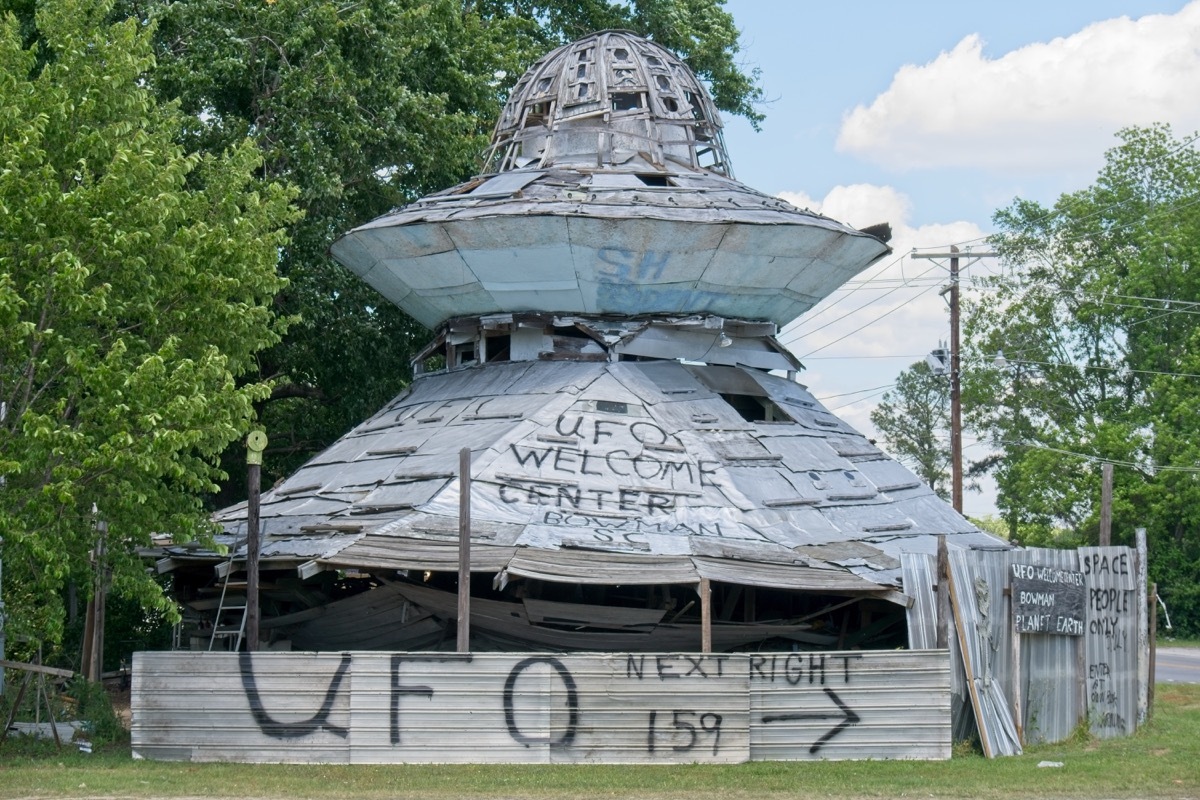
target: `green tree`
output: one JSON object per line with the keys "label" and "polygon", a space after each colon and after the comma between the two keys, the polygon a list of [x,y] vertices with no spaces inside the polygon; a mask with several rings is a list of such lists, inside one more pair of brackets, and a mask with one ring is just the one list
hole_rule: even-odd
{"label": "green tree", "polygon": [[[994,444],[992,464],[999,488],[998,505],[1012,529],[1029,523],[1071,528],[1094,543],[1098,526],[1101,461],[1114,462],[1114,541],[1130,543],[1134,527],[1145,526],[1150,534],[1151,571],[1176,616],[1200,633],[1200,440],[1200,218],[1200,157],[1191,138],[1182,142],[1162,126],[1124,130],[1093,186],[1061,197],[1051,209],[1020,199],[995,216],[1002,233],[994,239],[1008,269],[969,311],[965,338],[974,352],[963,402],[973,427]],[[1001,349],[1008,363],[1002,370],[991,359]]]}
{"label": "green tree", "polygon": [[187,154],[179,143],[185,120],[175,107],[158,103],[145,82],[153,63],[152,28],[131,20],[109,25],[107,5],[83,0],[51,0],[36,7],[36,46],[26,47],[15,15],[0,18],[0,376],[0,510],[9,641],[27,636],[31,646],[59,641],[63,630],[62,586],[70,580],[89,587],[91,575],[110,571],[114,593],[166,611],[166,601],[135,552],[160,531],[186,538],[207,534],[203,498],[221,477],[218,455],[252,423],[254,402],[267,396],[268,385],[241,379],[255,371],[257,353],[278,342],[284,328],[272,311],[272,300],[285,288],[275,266],[293,215],[287,190],[254,177],[262,162],[258,148],[243,140],[220,154]]}
{"label": "green tree", "polygon": [[[757,75],[737,66],[738,33],[721,0],[544,0],[537,2],[490,0],[369,0],[349,4],[315,0],[233,3],[222,0],[132,3],[127,10],[159,21],[158,69],[151,78],[162,98],[178,98],[192,119],[183,142],[194,152],[220,152],[242,136],[253,136],[264,154],[263,175],[297,186],[304,217],[293,225],[279,265],[290,286],[276,298],[280,312],[298,320],[281,343],[259,357],[258,378],[273,381],[273,393],[258,408],[271,440],[263,473],[268,482],[286,474],[398,393],[410,379],[409,358],[429,339],[427,332],[328,257],[331,241],[352,227],[473,175],[509,86],[548,49],[597,29],[636,29],[679,51],[712,85],[722,108],[759,122]],[[243,484],[235,480],[223,501],[237,500]]]}
{"label": "green tree", "polygon": [[925,360],[914,363],[901,372],[893,389],[884,394],[879,404],[869,417],[882,436],[889,452],[916,473],[919,478],[945,500],[950,496],[947,484],[950,466],[949,429],[949,380],[947,376],[935,375]]}

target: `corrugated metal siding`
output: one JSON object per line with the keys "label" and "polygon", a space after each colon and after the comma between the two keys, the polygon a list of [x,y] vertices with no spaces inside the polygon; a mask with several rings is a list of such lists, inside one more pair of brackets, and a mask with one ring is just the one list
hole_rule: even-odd
{"label": "corrugated metal siding", "polygon": [[1080,567],[1088,584],[1086,642],[1088,717],[1092,733],[1102,739],[1133,733],[1138,720],[1138,645],[1139,637],[1135,551],[1125,547],[1079,548]]}
{"label": "corrugated metal siding", "polygon": [[268,653],[242,654],[135,653],[132,693],[134,756],[166,760],[337,763],[726,763],[757,759],[949,758],[950,737],[948,664],[946,651],[707,655],[681,653],[596,655],[400,653],[359,652],[335,654]]}
{"label": "corrugated metal siding", "polygon": [[901,555],[903,591],[914,600],[907,613],[907,619],[910,648],[916,650],[932,649],[936,646],[937,632],[937,614],[935,584],[936,560],[925,554],[904,553]]}
{"label": "corrugated metal siding", "polygon": [[1011,620],[1009,601],[1003,591],[1008,585],[1009,552],[951,550],[949,556],[951,575],[951,592],[959,641],[963,650],[972,702],[985,753],[989,756],[1021,754],[1022,750],[1012,713],[1012,679]]}
{"label": "corrugated metal siding", "polygon": [[135,756],[165,760],[306,763],[348,763],[350,757],[351,697],[350,655],[303,653],[255,656],[247,667],[247,653],[134,653],[132,749]]}
{"label": "corrugated metal siding", "polygon": [[[1082,664],[1081,637],[1040,634],[1016,634],[1011,623],[1007,628],[1009,650],[1013,636],[1020,635],[1022,728],[1025,743],[1065,741],[1082,718],[1079,668]],[[1014,552],[1009,562],[1078,572],[1078,558],[1074,550],[1030,549]]]}
{"label": "corrugated metal siding", "polygon": [[[1021,751],[1012,708],[1019,702],[1024,742],[1055,742],[1067,738],[1081,719],[1088,719],[1092,733],[1103,738],[1128,735],[1136,729],[1139,711],[1139,637],[1145,636],[1146,618],[1139,606],[1136,551],[1123,546],[1065,551],[1033,548],[1016,551],[951,551],[952,584],[960,639],[967,644],[974,689],[974,708],[977,721],[982,717],[985,751],[997,756]],[[1013,667],[1014,631],[1010,597],[1005,594],[1012,562],[1083,572],[1087,597],[1085,637],[1020,633],[1020,694],[1013,691],[1018,676]]]}
{"label": "corrugated metal siding", "polygon": [[[914,650],[932,649],[936,647],[937,633],[936,558],[927,554],[901,553],[904,592],[915,600],[907,614],[910,648]],[[947,642],[949,648],[952,736],[952,741],[963,741],[973,738],[977,734],[958,637],[954,634],[953,619],[949,623]]]}
{"label": "corrugated metal siding", "polygon": [[761,654],[750,657],[751,760],[949,759],[951,743],[949,661],[947,651],[937,651]]}

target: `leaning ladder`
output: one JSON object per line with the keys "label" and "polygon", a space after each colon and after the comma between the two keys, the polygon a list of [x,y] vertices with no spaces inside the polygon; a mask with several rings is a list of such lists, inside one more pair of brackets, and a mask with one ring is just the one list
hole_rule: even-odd
{"label": "leaning ladder", "polygon": [[[223,649],[235,652],[240,650],[245,634],[248,612],[246,592],[249,583],[243,579],[234,579],[234,556],[236,546],[230,551],[230,558],[225,566],[219,603],[213,626],[208,650],[213,652],[218,639],[228,643]],[[240,605],[236,599],[236,591],[241,590]],[[236,614],[236,622],[225,618]],[[234,597],[229,595],[230,588],[235,591]]]}

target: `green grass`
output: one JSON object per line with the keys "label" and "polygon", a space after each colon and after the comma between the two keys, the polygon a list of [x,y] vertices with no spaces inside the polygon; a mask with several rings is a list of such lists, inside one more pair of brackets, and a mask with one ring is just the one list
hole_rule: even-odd
{"label": "green grass", "polygon": [[[1099,741],[1083,737],[1067,743],[1035,747],[1021,757],[987,760],[960,747],[949,762],[761,762],[730,766],[331,766],[203,764],[132,761],[127,747],[113,747],[89,756],[48,745],[9,741],[0,750],[0,798],[97,797],[128,798],[167,797],[408,798],[439,800],[454,798],[687,798],[691,800],[778,797],[878,798],[973,798],[1013,800],[1019,798],[1179,798],[1200,796],[1200,685],[1158,684],[1154,719],[1131,738]],[[1063,761],[1062,768],[1038,768],[1040,761]]]}

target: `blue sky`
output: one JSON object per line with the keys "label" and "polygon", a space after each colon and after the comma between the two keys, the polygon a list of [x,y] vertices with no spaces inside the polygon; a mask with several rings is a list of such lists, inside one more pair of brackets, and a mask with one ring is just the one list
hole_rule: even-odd
{"label": "blue sky", "polygon": [[[940,2],[803,2],[799,0],[726,0],[742,35],[744,65],[759,68],[769,102],[762,131],[756,134],[744,120],[726,118],[726,140],[739,181],[859,227],[887,220],[893,224],[895,253],[783,331],[782,337],[809,367],[800,379],[854,426],[874,437],[868,414],[899,372],[948,336],[948,316],[938,293],[946,274],[935,262],[905,257],[913,249],[944,249],[953,242],[982,249],[992,214],[1018,196],[1046,203],[1091,183],[1120,127],[1169,121],[1179,136],[1200,129],[1200,1],[1108,0],[986,3]],[[989,513],[994,508],[991,487],[979,494],[966,493],[967,514]],[[999,269],[987,259],[970,268],[975,275]],[[982,446],[968,442],[966,458],[982,456]]]}

